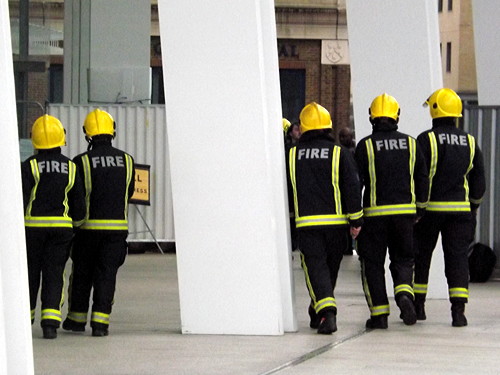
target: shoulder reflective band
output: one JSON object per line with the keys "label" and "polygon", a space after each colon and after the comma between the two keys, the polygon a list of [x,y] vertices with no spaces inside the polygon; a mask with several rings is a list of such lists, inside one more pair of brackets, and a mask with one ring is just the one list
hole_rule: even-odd
{"label": "shoulder reflective band", "polygon": [[432,182],[436,172],[438,159],[438,154],[436,137],[434,132],[429,132],[428,134],[429,138],[431,153],[431,157],[429,169],[429,186],[428,201],[430,200],[432,188]]}
{"label": "shoulder reflective band", "polygon": [[296,186],[296,176],[295,172],[296,162],[296,147],[292,147],[289,152],[289,172],[292,185],[293,189],[294,200],[294,204],[295,218],[299,217],[298,208],[298,200]]}
{"label": "shoulder reflective band", "polygon": [[467,201],[469,201],[469,189],[468,176],[470,172],[473,167],[473,162],[475,154],[475,138],[469,134],[468,135],[469,144],[470,150],[470,159],[468,168],[464,177],[464,181],[465,199]]}
{"label": "shoulder reflective band", "polygon": [[416,160],[416,142],[414,138],[408,136],[409,152],[410,152],[409,157],[409,164],[410,180],[410,184],[411,204],[415,204],[416,200],[415,193],[415,189],[414,172]]}
{"label": "shoulder reflective band", "polygon": [[376,206],[376,177],[375,162],[375,158],[372,140],[368,139],[366,142],[367,155],[368,159],[368,166],[370,181],[370,206]]}
{"label": "shoulder reflective band", "polygon": [[27,206],[26,212],[25,215],[27,216],[31,216],[31,211],[33,202],[36,198],[36,193],[39,181],[40,181],[40,174],[38,168],[38,164],[36,159],[32,159],[30,162],[31,171],[34,178],[34,185],[31,191],[29,202]]}
{"label": "shoulder reflective band", "polygon": [[340,156],[341,148],[338,146],[334,146],[332,154],[332,183],[334,195],[335,212],[339,215],[343,214],[342,213],[341,195],[339,183],[340,183],[339,171],[340,169],[339,164],[340,166]]}

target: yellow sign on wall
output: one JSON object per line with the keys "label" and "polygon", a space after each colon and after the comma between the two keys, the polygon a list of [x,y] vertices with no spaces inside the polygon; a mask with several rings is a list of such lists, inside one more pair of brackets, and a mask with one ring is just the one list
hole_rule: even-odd
{"label": "yellow sign on wall", "polygon": [[145,205],[150,205],[150,166],[141,164],[135,164],[135,184],[134,193],[129,203]]}

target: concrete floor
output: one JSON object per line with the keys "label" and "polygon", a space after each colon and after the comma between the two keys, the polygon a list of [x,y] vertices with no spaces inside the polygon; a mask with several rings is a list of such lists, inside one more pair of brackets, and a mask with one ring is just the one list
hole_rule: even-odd
{"label": "concrete floor", "polygon": [[307,326],[309,322],[307,312],[308,298],[297,254],[294,261],[294,270],[299,331],[279,336],[182,335],[180,317],[175,254],[129,254],[124,266],[120,269],[113,313],[111,317],[110,336],[101,338],[91,337],[89,327],[85,333],[69,333],[60,329],[57,340],[44,340],[38,320],[33,327],[33,342],[35,373],[73,375],[152,374],[333,374],[500,374],[500,280],[496,279],[484,284],[470,284],[471,299],[465,311],[470,325],[464,328],[452,328],[448,300],[432,300],[427,302],[427,320],[407,327],[399,320],[399,311],[392,299],[388,330],[367,331],[364,327],[368,312],[359,277],[359,263],[356,256],[346,256],[343,260],[336,293],[338,308],[338,331],[330,336],[319,335]]}

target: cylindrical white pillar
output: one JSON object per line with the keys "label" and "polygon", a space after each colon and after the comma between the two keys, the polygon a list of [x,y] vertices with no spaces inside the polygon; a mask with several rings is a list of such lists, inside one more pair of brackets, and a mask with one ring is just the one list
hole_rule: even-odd
{"label": "cylindrical white pillar", "polygon": [[20,165],[20,157],[15,98],[15,93],[8,0],[0,0],[0,79],[2,86],[0,93],[0,103],[2,103],[2,135],[0,139],[0,169],[2,173],[0,184],[0,309],[0,374],[34,374],[30,317],[29,294],[27,271],[26,248],[25,242]]}

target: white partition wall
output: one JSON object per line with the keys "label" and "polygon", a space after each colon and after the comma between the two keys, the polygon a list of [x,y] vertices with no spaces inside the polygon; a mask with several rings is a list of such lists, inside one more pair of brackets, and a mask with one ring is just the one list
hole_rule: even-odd
{"label": "white partition wall", "polygon": [[289,235],[287,229],[288,211],[286,201],[284,156],[281,123],[281,112],[274,12],[274,2],[270,0],[243,0],[232,2],[216,2],[197,0],[186,2],[158,0],[162,44],[168,131],[178,267],[182,333],[278,335],[296,329],[293,300]]}
{"label": "white partition wall", "polygon": [[[435,0],[416,0],[412,1],[390,0],[346,0],[351,63],[351,69],[354,115],[356,134],[358,140],[371,133],[371,125],[368,120],[368,108],[375,97],[385,92],[395,97],[400,104],[401,112],[399,126],[400,130],[415,137],[423,131],[431,127],[431,120],[428,109],[421,106],[431,93],[442,86],[441,61],[439,47],[439,34],[437,5]],[[428,298],[446,298],[448,294],[444,278],[442,249],[440,243],[435,250],[429,285]]]}
{"label": "white partition wall", "polygon": [[479,105],[500,105],[500,75],[497,68],[500,64],[500,38],[498,38],[498,22],[500,15],[500,8],[498,0],[482,0],[480,1],[472,1],[475,50],[478,91],[478,99]]}
{"label": "white partition wall", "polygon": [[8,0],[0,0],[0,79],[2,86],[0,93],[0,101],[2,105],[2,135],[0,139],[0,166],[3,176],[0,180],[0,210],[1,214],[0,232],[0,374],[14,374],[25,375],[34,373],[30,317],[29,294],[23,212],[19,148],[15,96]]}

